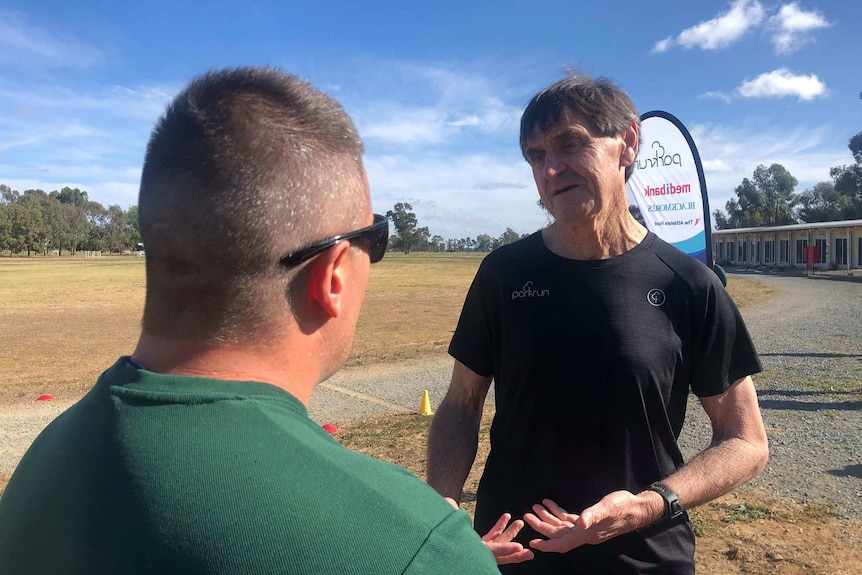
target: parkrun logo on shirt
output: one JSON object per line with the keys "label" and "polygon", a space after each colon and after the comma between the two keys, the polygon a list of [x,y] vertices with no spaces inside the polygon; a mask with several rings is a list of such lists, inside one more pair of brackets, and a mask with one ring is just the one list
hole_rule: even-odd
{"label": "parkrun logo on shirt", "polygon": [[550,293],[548,289],[537,290],[532,288],[533,284],[533,281],[527,281],[524,285],[522,290],[517,290],[512,292],[512,300],[520,298],[524,298],[543,297],[549,295]]}

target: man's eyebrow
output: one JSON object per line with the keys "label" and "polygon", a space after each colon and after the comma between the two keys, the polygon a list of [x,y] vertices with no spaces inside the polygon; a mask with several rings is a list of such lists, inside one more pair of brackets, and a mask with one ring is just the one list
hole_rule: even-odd
{"label": "man's eyebrow", "polygon": [[532,140],[528,142],[524,149],[525,154],[538,151],[544,151],[544,146],[538,142],[545,142],[558,143],[572,137],[590,137],[590,132],[582,126],[565,126],[551,133],[544,133],[540,134]]}

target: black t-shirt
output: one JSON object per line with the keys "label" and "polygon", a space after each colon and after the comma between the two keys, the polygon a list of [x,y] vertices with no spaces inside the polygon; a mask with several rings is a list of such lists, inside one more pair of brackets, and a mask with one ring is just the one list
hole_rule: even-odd
{"label": "black t-shirt", "polygon": [[[575,514],[616,490],[638,491],[675,471],[684,462],[676,442],[683,424],[689,390],[701,397],[722,394],[734,381],[761,370],[757,354],[736,306],[710,269],[650,233],[639,246],[617,257],[604,260],[578,261],[561,257],[546,249],[540,231],[523,240],[500,248],[485,258],[470,289],[449,352],[477,374],[495,377],[496,413],[491,431],[491,449],[477,496],[476,530],[484,534],[504,511],[519,517],[544,498],[551,498]],[[686,519],[644,535],[638,533],[625,535],[600,546],[584,546],[566,555],[584,570],[595,561],[597,571],[580,572],[646,573],[648,565],[662,565],[663,573],[687,573],[695,541]],[[527,527],[519,539],[525,542],[537,535]],[[666,570],[681,561],[679,570]]]}

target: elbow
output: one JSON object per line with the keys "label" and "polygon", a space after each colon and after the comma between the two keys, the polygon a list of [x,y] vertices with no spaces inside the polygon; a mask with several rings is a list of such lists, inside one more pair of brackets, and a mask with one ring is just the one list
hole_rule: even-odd
{"label": "elbow", "polygon": [[750,479],[759,475],[765,470],[769,457],[769,447],[767,438],[765,436],[760,440],[749,443],[749,457],[751,474]]}
{"label": "elbow", "polygon": [[761,474],[764,470],[767,464],[770,455],[769,450],[768,442],[765,438],[758,447],[757,454],[755,471],[755,475]]}

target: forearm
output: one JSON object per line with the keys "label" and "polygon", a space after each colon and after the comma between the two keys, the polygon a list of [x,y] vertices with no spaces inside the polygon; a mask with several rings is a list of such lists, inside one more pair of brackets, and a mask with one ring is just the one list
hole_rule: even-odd
{"label": "forearm", "polygon": [[478,448],[478,436],[481,414],[450,401],[444,400],[438,408],[429,432],[427,457],[428,463],[428,484],[445,497],[449,497],[460,503],[463,487],[475,459]]}
{"label": "forearm", "polygon": [[661,481],[676,493],[684,508],[692,508],[720,497],[759,474],[765,466],[768,456],[768,447],[764,436],[763,441],[732,438],[716,442],[695,457],[677,472]]}
{"label": "forearm", "polygon": [[760,473],[765,466],[768,456],[768,441],[758,406],[756,392],[749,376],[736,381],[724,394],[701,398],[701,403],[710,419],[713,432],[711,444],[681,469],[663,481],[677,496],[684,507],[695,507],[721,496]]}

